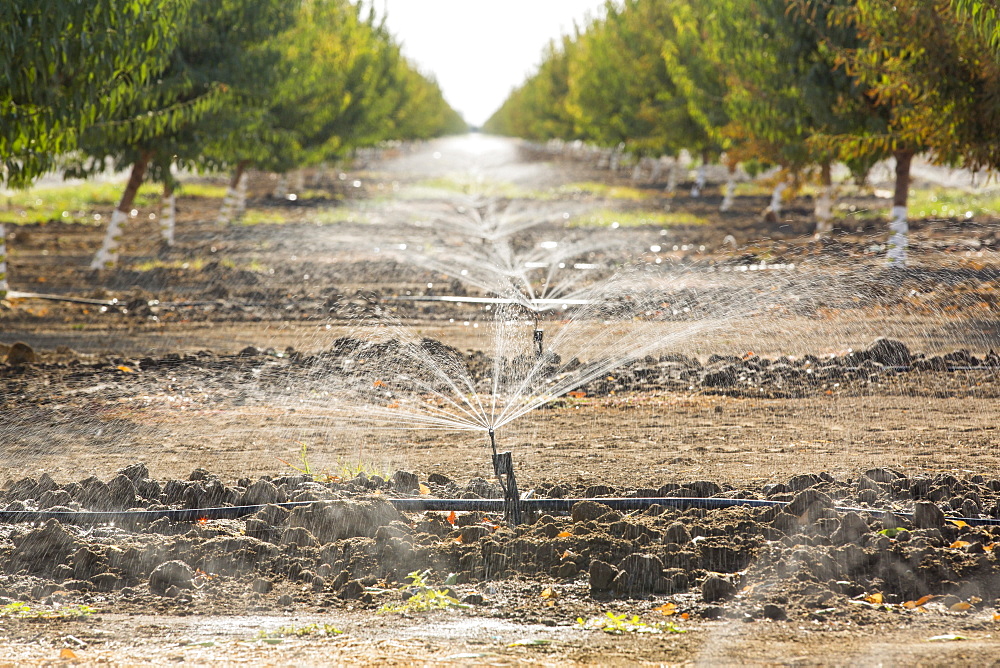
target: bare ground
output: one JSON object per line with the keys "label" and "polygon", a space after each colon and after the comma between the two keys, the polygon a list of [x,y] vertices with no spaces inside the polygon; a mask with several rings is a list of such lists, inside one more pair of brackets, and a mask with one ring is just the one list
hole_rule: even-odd
{"label": "bare ground", "polygon": [[[993,480],[998,479],[997,368],[980,363],[975,370],[885,370],[817,383],[803,374],[744,373],[753,357],[801,369],[804,356],[843,361],[881,336],[899,341],[926,360],[963,350],[983,361],[998,346],[995,221],[929,220],[914,222],[913,269],[887,273],[871,247],[882,238],[877,224],[846,218],[831,241],[812,241],[808,206],[793,206],[778,224],[759,221],[764,197],[742,197],[735,213],[719,215],[717,198],[663,197],[660,184],[641,184],[649,198],[638,202],[557,187],[614,178],[580,164],[551,160],[503,141],[446,140],[326,178],[307,198],[291,203],[268,199],[266,177],[252,183],[255,206],[280,213],[281,223],[225,227],[210,223],[217,201],[182,200],[177,247],[164,250],[151,241],[152,222],[129,229],[122,269],[96,274],[85,269],[102,231],[53,223],[19,228],[11,242],[11,279],[15,290],[120,300],[110,307],[34,299],[10,301],[0,312],[0,342],[26,341],[39,355],[33,364],[0,365],[4,507],[17,501],[14,482],[47,474],[81,506],[75,483],[93,476],[107,482],[127,466],[144,461],[153,480],[186,480],[201,466],[235,494],[255,478],[293,475],[303,443],[314,470],[342,476],[344,466],[362,464],[371,472],[446,476],[460,487],[491,475],[486,436],[470,432],[381,430],[342,421],[298,401],[304,394],[295,357],[323,354],[336,338],[365,330],[356,317],[378,307],[412,332],[463,350],[490,350],[482,335],[492,317],[479,305],[395,301],[393,296],[445,295],[459,283],[409,259],[399,245],[451,244],[454,254],[476,250],[454,233],[430,237],[412,222],[450,216],[478,192],[497,202],[514,193],[540,211],[610,208],[686,211],[706,218],[704,225],[622,228],[602,259],[659,258],[684,282],[675,293],[694,313],[638,325],[641,336],[663,336],[657,355],[686,355],[702,366],[660,383],[613,389],[620,378],[533,412],[502,433],[502,446],[513,450],[521,489],[628,494],[709,480],[728,492],[788,500],[772,488],[803,474],[829,474],[816,488],[849,505],[865,504],[866,470],[890,470],[907,484],[878,490],[871,507],[905,510],[928,498],[955,516],[974,492],[978,514],[995,517]],[[70,531],[74,547],[96,551],[120,584],[103,588],[79,551],[55,556],[38,569],[17,560],[40,536],[24,524],[6,528],[3,596],[42,612],[85,603],[97,612],[80,620],[0,616],[0,666],[57,663],[64,648],[85,664],[148,665],[166,660],[191,663],[418,665],[442,662],[477,664],[985,665],[994,660],[996,574],[989,531],[965,540],[947,525],[917,536],[925,551],[896,582],[880,553],[913,560],[912,550],[883,535],[879,512],[853,541],[836,537],[843,520],[818,515],[801,527],[758,515],[738,531],[732,517],[694,514],[627,518],[654,539],[600,555],[586,551],[628,529],[603,520],[579,534],[579,521],[555,518],[575,539],[540,538],[581,557],[559,576],[563,559],[524,558],[522,534],[496,534],[502,552],[522,565],[461,562],[466,546],[446,549],[453,527],[425,534],[442,580],[448,566],[464,574],[460,595],[481,594],[485,605],[404,616],[376,613],[420,560],[354,564],[345,552],[317,590],[289,573],[287,540],[245,572],[210,571],[189,594],[164,596],[149,589],[150,565],[128,569],[114,561],[112,547],[146,549],[151,540],[140,528],[118,537]],[[651,554],[684,575],[670,590],[593,591],[593,560],[622,568],[627,554]],[[753,269],[755,290],[784,292],[781,308],[720,316],[718,291],[762,262],[795,269]],[[640,614],[645,622],[676,621],[680,633],[610,635],[574,624],[609,612]],[[868,565],[838,570],[781,566],[809,545],[842,562],[847,541],[863,545]],[[199,528],[181,546],[179,532],[163,532],[163,546],[191,562],[211,537],[239,537],[246,526],[222,524]],[[716,564],[702,546],[664,539],[672,522],[697,528],[749,563]],[[567,329],[566,356],[607,325],[545,316],[548,337]],[[547,223],[523,232],[522,244],[605,233]],[[720,384],[707,377],[711,354],[739,359],[738,381]],[[260,639],[281,626],[335,625],[342,634]],[[738,587],[735,599],[705,600],[703,582],[718,572]],[[367,600],[342,595],[339,569],[371,590]],[[955,565],[956,540],[989,548]],[[275,582],[274,591],[258,595],[249,590],[256,576]],[[696,555],[677,567],[667,543]],[[348,486],[330,492],[356,499],[365,490]],[[676,617],[653,610],[667,601],[677,604]],[[855,208],[878,206],[877,200],[856,195]],[[937,597],[921,606],[904,606],[926,594]],[[324,562],[317,552],[308,566],[317,573]],[[716,526],[729,534],[748,538],[726,543]],[[511,646],[524,638],[546,643]],[[951,633],[963,639],[927,641]]]}

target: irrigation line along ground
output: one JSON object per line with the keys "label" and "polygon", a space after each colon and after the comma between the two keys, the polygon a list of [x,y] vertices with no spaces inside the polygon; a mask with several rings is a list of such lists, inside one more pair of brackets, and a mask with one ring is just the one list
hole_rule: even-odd
{"label": "irrigation line along ground", "polygon": [[[267,505],[290,509],[324,502],[319,500],[284,503],[186,509],[111,511],[0,511],[0,523],[39,522],[54,519],[66,524],[85,525],[131,522],[150,522],[163,518],[178,521],[195,521],[205,519],[235,519],[256,513]],[[717,509],[736,507],[774,507],[783,508],[791,502],[769,500],[690,497],[655,497],[647,498],[615,497],[544,499],[526,499],[519,502],[522,512],[569,512],[576,503],[587,501],[602,504],[619,511],[643,510],[655,505],[680,509],[698,508]],[[477,511],[501,513],[505,511],[505,500],[499,499],[386,498],[386,501],[402,512],[424,512]],[[890,515],[911,520],[914,513],[887,509],[834,506],[835,511]],[[1000,526],[1000,518],[945,517],[945,521],[960,521],[972,526]]]}

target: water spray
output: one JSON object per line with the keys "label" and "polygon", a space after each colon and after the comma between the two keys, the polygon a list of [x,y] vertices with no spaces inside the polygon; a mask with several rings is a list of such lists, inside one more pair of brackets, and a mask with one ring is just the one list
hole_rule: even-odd
{"label": "water spray", "polygon": [[[78,525],[112,524],[126,522],[151,522],[163,518],[173,521],[192,521],[220,519],[236,519],[252,515],[268,505],[274,505],[288,510],[323,503],[323,501],[297,501],[272,504],[176,509],[114,511],[0,510],[0,524],[24,522],[42,522],[53,519],[65,524]],[[765,499],[742,499],[711,497],[594,497],[590,498],[552,498],[519,500],[515,507],[519,510],[529,510],[535,513],[570,513],[574,504],[582,502],[596,502],[619,511],[641,511],[656,506],[681,510],[696,508],[711,510],[738,507],[784,509],[790,502]],[[507,499],[440,499],[421,497],[417,498],[390,498],[385,500],[401,512],[506,512],[510,505]],[[882,516],[893,516],[912,521],[913,512],[881,508],[834,506],[836,512],[851,512]],[[1000,518],[964,517],[945,516],[945,521],[960,521],[972,526],[1000,526]]]}
{"label": "water spray", "polygon": [[492,458],[495,474],[503,493],[503,508],[505,520],[512,526],[518,526],[521,522],[521,501],[513,469],[512,455],[510,451],[498,453],[496,447],[495,430],[491,427],[488,431],[492,452]]}

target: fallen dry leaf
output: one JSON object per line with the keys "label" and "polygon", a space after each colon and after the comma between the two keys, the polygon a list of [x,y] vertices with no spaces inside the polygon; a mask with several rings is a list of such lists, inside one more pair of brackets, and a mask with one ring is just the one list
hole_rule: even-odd
{"label": "fallen dry leaf", "polygon": [[675,614],[677,611],[677,607],[673,602],[668,602],[653,609],[656,611],[659,611],[661,614],[669,616]]}
{"label": "fallen dry leaf", "polygon": [[909,609],[919,608],[936,597],[932,595],[926,595],[915,601],[908,601],[903,603],[903,607]]}

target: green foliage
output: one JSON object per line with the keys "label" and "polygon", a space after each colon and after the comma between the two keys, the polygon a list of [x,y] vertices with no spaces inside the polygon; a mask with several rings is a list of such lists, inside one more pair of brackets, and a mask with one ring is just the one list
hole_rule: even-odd
{"label": "green foliage", "polygon": [[304,475],[310,476],[314,479],[328,482],[351,479],[363,474],[369,477],[378,476],[386,480],[389,476],[387,472],[371,462],[365,461],[359,457],[354,463],[338,462],[333,472],[326,469],[319,471],[314,468],[309,461],[307,444],[300,442],[299,461],[298,465],[279,459],[283,463]]}
{"label": "green foliage", "polygon": [[668,212],[653,210],[643,210],[625,211],[610,209],[600,209],[586,214],[571,221],[571,226],[578,227],[586,226],[599,227],[626,227],[649,226],[665,227],[684,226],[694,226],[706,224],[709,220],[688,212]]}
{"label": "green foliage", "polygon": [[978,169],[1000,165],[1000,7],[982,0],[621,0],[607,3],[603,15],[546,50],[538,70],[510,95],[486,125],[489,131],[535,139],[584,139],[606,147],[622,143],[634,153],[656,155],[685,148],[708,157],[725,149],[729,160],[779,164],[796,173],[839,158],[861,176],[879,159],[927,151],[936,162]]}
{"label": "green foliage", "polygon": [[411,583],[400,586],[400,591],[410,593],[409,598],[398,604],[385,604],[378,609],[378,613],[413,613],[452,608],[470,608],[470,605],[461,603],[455,598],[449,595],[446,590],[438,589],[429,585],[426,580],[431,570],[415,571],[408,574],[407,578]]}
{"label": "green foliage", "polygon": [[630,616],[626,613],[617,614],[607,611],[604,616],[589,619],[577,618],[577,627],[590,630],[599,630],[612,635],[639,634],[656,634],[665,632],[672,633],[683,633],[687,632],[668,621],[649,623],[642,621],[638,615]]}
{"label": "green foliage", "polygon": [[282,639],[288,637],[313,637],[317,636],[328,637],[334,637],[343,634],[343,631],[330,624],[322,623],[313,623],[300,626],[292,625],[286,625],[270,631],[261,630],[257,637],[262,640],[277,639]]}
{"label": "green foliage", "polygon": [[20,602],[13,602],[0,607],[0,618],[15,618],[41,620],[77,619],[89,616],[97,611],[93,608],[85,605],[74,605],[57,607],[50,609],[33,608],[26,603]]}
{"label": "green foliage", "polygon": [[89,0],[83,3],[60,0],[7,0],[0,4],[0,135],[0,183],[22,188],[53,167],[57,156],[74,148],[83,129],[113,116],[124,122],[137,120],[126,112],[168,61],[178,38],[175,25],[184,21],[193,0]]}
{"label": "green foliage", "polygon": [[[117,202],[121,194],[120,184],[87,182],[76,185],[47,188],[38,188],[17,192],[0,201],[0,223],[43,223],[55,221],[89,224],[100,224],[93,217],[95,211],[103,211]],[[134,205],[138,208],[152,207],[160,201],[160,189],[150,186],[140,189]]]}

